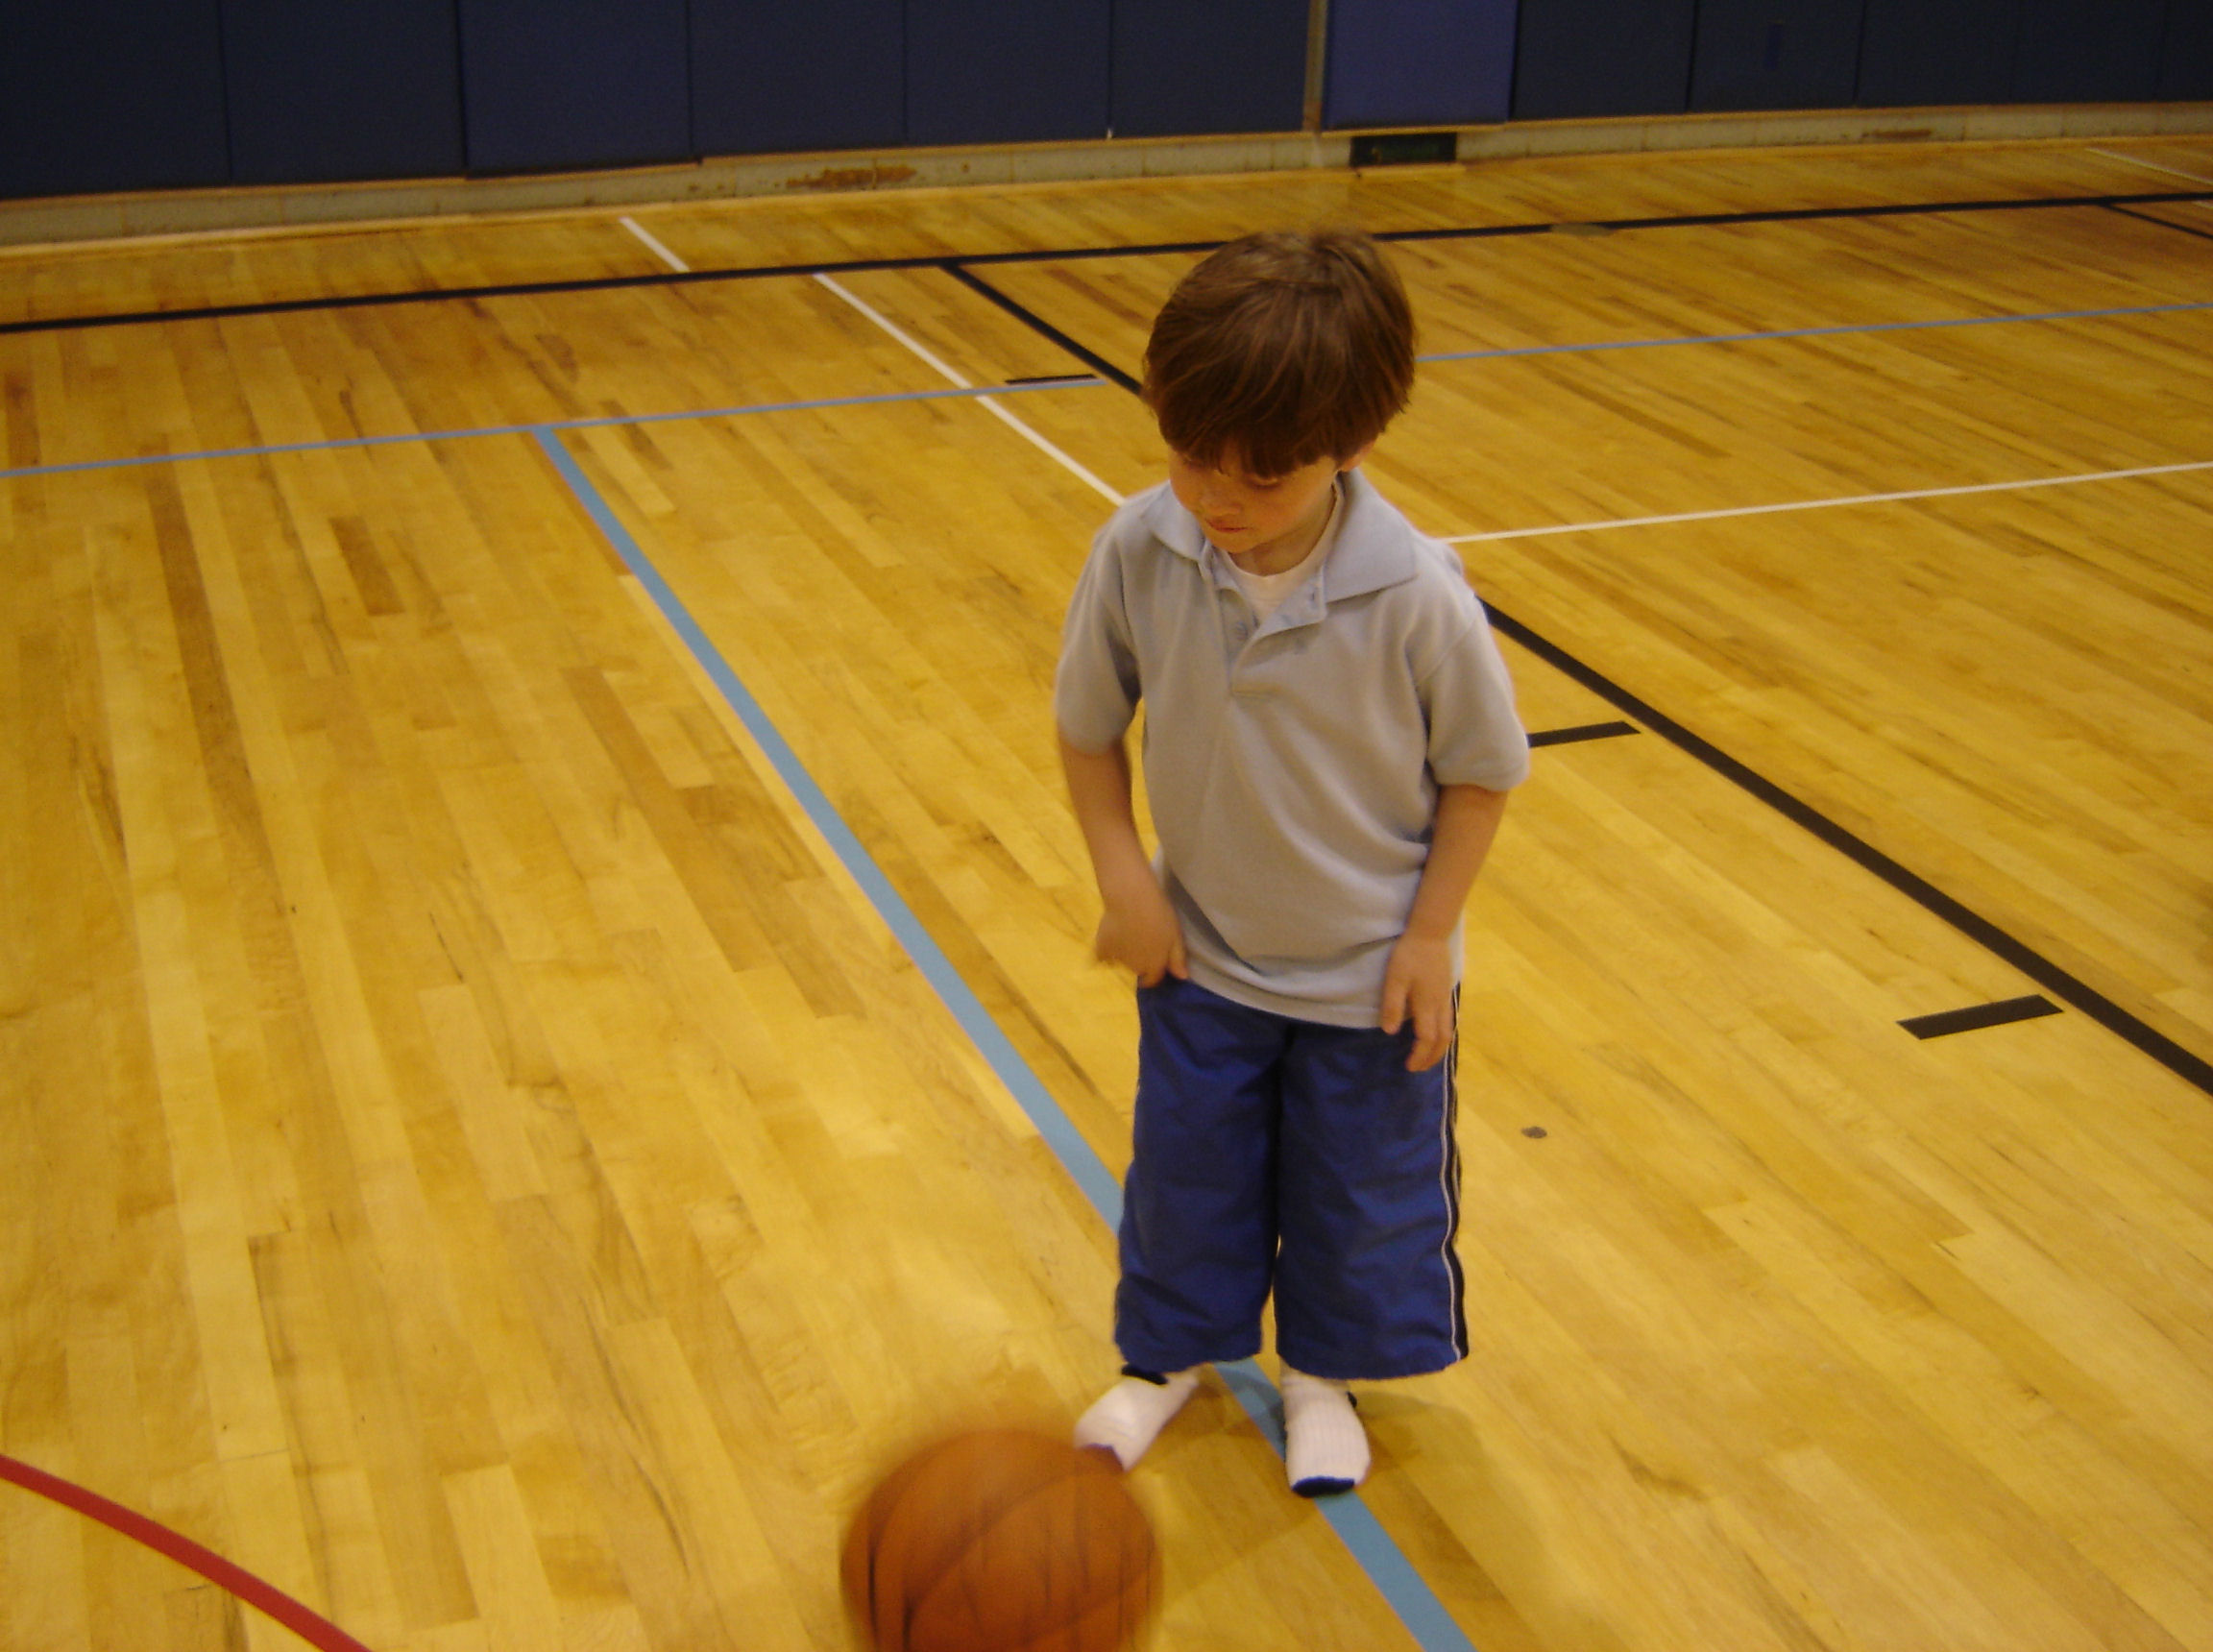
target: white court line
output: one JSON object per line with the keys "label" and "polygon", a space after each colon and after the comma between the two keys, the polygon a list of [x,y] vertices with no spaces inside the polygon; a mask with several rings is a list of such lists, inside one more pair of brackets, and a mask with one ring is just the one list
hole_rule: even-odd
{"label": "white court line", "polygon": [[2213,184],[2213,178],[2182,170],[2097,147],[2089,147],[2088,152],[2141,167],[2201,183]]}
{"label": "white court line", "polygon": [[678,273],[690,273],[690,266],[654,236],[629,216],[621,216],[619,221],[632,234]]}
{"label": "white court line", "polygon": [[1843,497],[1634,518],[1473,533],[1447,537],[1444,543],[1462,544],[1753,516],[1760,515],[2068,485],[2213,470],[2213,461],[2193,462],[2001,482]]}
{"label": "white court line", "polygon": [[973,389],[972,383],[898,327],[886,316],[829,276],[818,273],[813,278],[857,310],[960,389]]}
{"label": "white court line", "polygon": [[[972,383],[869,304],[829,276],[817,273],[814,279],[837,295],[960,389],[974,389]],[[994,397],[978,397],[980,405],[1117,506],[1124,501],[1122,495],[1000,404]]]}

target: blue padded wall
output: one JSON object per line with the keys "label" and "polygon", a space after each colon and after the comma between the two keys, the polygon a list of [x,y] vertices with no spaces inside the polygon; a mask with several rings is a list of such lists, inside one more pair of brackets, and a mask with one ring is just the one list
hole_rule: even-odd
{"label": "blue padded wall", "polygon": [[1560,118],[1676,113],[1688,109],[1693,33],[1693,0],[1521,0],[1512,109],[1515,118]]}
{"label": "blue padded wall", "polygon": [[218,0],[7,0],[0,7],[0,196],[22,197],[220,184],[229,177]]}
{"label": "blue padded wall", "polygon": [[686,0],[459,0],[468,161],[472,172],[491,173],[618,166],[684,159],[692,154]]}
{"label": "blue padded wall", "polygon": [[2152,100],[2157,96],[2168,0],[2025,0],[2012,98],[2023,103]]}
{"label": "blue padded wall", "polygon": [[783,0],[691,0],[693,143],[702,156],[894,146],[904,138],[904,0],[809,0],[802,6]]}
{"label": "blue padded wall", "polygon": [[[717,154],[1297,130],[1302,111],[1308,0],[0,0],[0,197],[620,165]],[[1684,109],[2213,98],[2213,0],[1332,0],[1324,113],[1326,126],[1447,126],[1497,120],[1675,113]]]}
{"label": "blue padded wall", "polygon": [[1852,106],[1858,89],[1858,62],[1864,0],[1699,0],[1690,97],[1691,108],[1702,110],[1833,109]]}
{"label": "blue padded wall", "polygon": [[1113,0],[1110,129],[1117,136],[1295,132],[1302,125],[1308,12],[1307,0]]}
{"label": "blue padded wall", "polygon": [[2171,0],[2162,52],[2161,76],[2157,96],[2163,100],[2213,100],[2213,0]]}
{"label": "blue padded wall", "polygon": [[1326,127],[1480,124],[1502,121],[1508,117],[1513,93],[1517,13],[1516,0],[1334,0],[1329,10],[1323,121]]}
{"label": "blue padded wall", "polygon": [[454,0],[222,0],[232,181],[243,184],[458,174],[465,166]]}
{"label": "blue padded wall", "polygon": [[1109,125],[1110,0],[908,0],[907,141],[918,145],[1013,142],[1104,137]]}
{"label": "blue padded wall", "polygon": [[1899,106],[2004,103],[2011,94],[2022,0],[1868,0],[1861,49],[1858,102],[1870,106]]}

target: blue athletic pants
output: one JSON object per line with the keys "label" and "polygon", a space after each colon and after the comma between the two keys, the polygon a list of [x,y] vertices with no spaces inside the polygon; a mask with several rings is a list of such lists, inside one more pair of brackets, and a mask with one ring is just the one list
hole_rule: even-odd
{"label": "blue athletic pants", "polygon": [[1116,1344],[1131,1366],[1156,1373],[1248,1357],[1259,1350],[1262,1304],[1275,1290],[1277,1351],[1288,1366],[1319,1377],[1373,1380],[1439,1371],[1466,1355],[1462,1274],[1456,1255],[1459,1164],[1454,1137],[1456,1052],[1419,1075],[1403,1068],[1414,1035],[1306,1022],[1237,1005],[1192,983],[1170,977],[1138,992],[1141,1035],[1133,1161],[1126,1181],[1116,1311]]}

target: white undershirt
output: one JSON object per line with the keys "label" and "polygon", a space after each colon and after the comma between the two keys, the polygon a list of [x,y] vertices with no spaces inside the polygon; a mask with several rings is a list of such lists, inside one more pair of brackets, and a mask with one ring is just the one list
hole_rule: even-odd
{"label": "white undershirt", "polygon": [[1330,510],[1320,535],[1306,556],[1291,568],[1273,574],[1257,574],[1249,572],[1225,556],[1261,623],[1265,623],[1289,596],[1319,571],[1335,537],[1343,491],[1332,482]]}

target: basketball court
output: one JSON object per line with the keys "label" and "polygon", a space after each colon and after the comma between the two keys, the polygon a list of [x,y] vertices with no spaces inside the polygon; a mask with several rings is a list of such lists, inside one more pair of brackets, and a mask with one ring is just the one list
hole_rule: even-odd
{"label": "basketball court", "polygon": [[1456,543],[1494,616],[1539,751],[1471,905],[1459,1079],[1470,1360],[1362,1397],[1377,1467],[1358,1496],[1309,1505],[1284,1489],[1269,1358],[1211,1377],[1131,1478],[1167,1556],[1161,1652],[1982,1652],[2213,1649],[2213,143],[2201,138],[1718,152],[745,202],[0,252],[0,1449],[60,1485],[0,1484],[0,1645],[22,1649],[300,1647],[254,1596],[159,1552],[181,1536],[375,1652],[768,1652],[853,1646],[837,1590],[842,1525],[884,1467],[925,1437],[989,1420],[1062,1430],[1112,1373],[1113,1230],[1135,1065],[1129,984],[1088,958],[1097,897],[1058,775],[1048,701],[1061,613],[1093,528],[1163,460],[1131,383],[1153,311],[1204,249],[1251,229],[1349,222],[1390,240],[1422,325],[1420,386],[1369,470],[1423,530]]}

